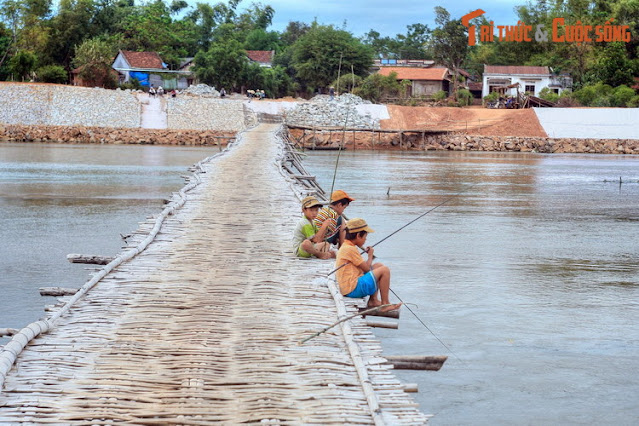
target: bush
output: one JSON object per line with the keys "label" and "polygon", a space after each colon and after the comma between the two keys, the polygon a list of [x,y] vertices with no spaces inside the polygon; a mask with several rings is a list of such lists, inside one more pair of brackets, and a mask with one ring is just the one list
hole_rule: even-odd
{"label": "bush", "polygon": [[445,91],[441,90],[440,90],[433,95],[433,99],[436,101],[441,101],[445,100],[448,96],[448,95]]}
{"label": "bush", "polygon": [[335,80],[331,85],[332,86],[341,93],[348,92],[352,92],[354,88],[361,86],[363,80],[360,76],[348,73],[339,77],[341,78]]}
{"label": "bush", "polygon": [[546,87],[540,91],[539,96],[542,99],[555,103],[557,103],[560,97],[560,95],[554,92],[550,89],[550,88]]}
{"label": "bush", "polygon": [[484,101],[488,103],[497,101],[499,99],[500,95],[498,92],[492,92],[483,98]]}
{"label": "bush", "polygon": [[635,95],[635,91],[631,88],[625,85],[620,85],[614,89],[612,97],[613,102],[614,106],[619,107],[626,107],[630,101]]}
{"label": "bush", "polygon": [[626,106],[629,108],[638,108],[639,106],[639,95],[635,95],[627,102]]}
{"label": "bush", "polygon": [[612,98],[614,90],[611,86],[599,82],[593,85],[588,85],[579,90],[574,92],[574,96],[583,106],[611,106],[614,102]]}
{"label": "bush", "polygon": [[48,83],[55,83],[62,84],[68,82],[68,76],[66,70],[62,66],[56,65],[48,65],[37,69],[36,73],[38,81]]}
{"label": "bush", "polygon": [[465,89],[459,89],[456,94],[456,99],[460,106],[466,106],[471,105],[473,100],[473,96],[471,92],[469,90]]}
{"label": "bush", "polygon": [[128,89],[133,90],[142,90],[144,89],[142,85],[140,83],[138,79],[134,78],[133,78],[128,81],[128,82],[120,84],[119,87],[124,90]]}

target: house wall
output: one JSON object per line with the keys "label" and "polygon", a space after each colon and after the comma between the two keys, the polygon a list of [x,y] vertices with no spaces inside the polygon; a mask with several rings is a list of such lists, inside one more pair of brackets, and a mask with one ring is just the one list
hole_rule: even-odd
{"label": "house wall", "polygon": [[444,90],[443,87],[442,81],[412,81],[412,96],[430,96],[439,91]]}
{"label": "house wall", "polygon": [[[538,96],[542,89],[550,86],[551,80],[549,75],[518,75],[496,74],[484,74],[483,79],[482,97],[487,96],[490,92],[489,78],[494,78],[502,80],[509,80],[511,84],[520,83],[520,93],[526,92],[525,86],[535,85],[534,96]],[[506,95],[511,96],[516,96],[517,92],[517,88],[512,88],[510,89],[506,89]],[[559,87],[559,94],[565,89]]]}

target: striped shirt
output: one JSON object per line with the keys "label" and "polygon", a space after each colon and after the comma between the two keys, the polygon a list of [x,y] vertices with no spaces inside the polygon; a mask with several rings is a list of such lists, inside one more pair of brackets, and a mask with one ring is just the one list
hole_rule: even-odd
{"label": "striped shirt", "polygon": [[324,222],[328,220],[328,226],[324,236],[324,240],[329,239],[334,236],[338,232],[337,221],[340,216],[331,206],[328,206],[321,208],[318,214],[313,223],[319,230]]}

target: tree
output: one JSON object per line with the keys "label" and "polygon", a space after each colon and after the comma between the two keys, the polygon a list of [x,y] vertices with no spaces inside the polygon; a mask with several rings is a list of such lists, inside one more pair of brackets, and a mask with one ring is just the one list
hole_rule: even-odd
{"label": "tree", "polygon": [[76,55],[72,64],[80,69],[79,76],[84,80],[94,86],[109,88],[115,87],[116,82],[113,76],[113,72],[111,65],[117,49],[113,41],[99,37],[84,41],[76,50]]}
{"label": "tree", "polygon": [[62,84],[68,82],[68,75],[66,70],[62,66],[56,65],[46,65],[36,70],[37,80],[42,82],[51,83],[55,83]]}
{"label": "tree", "polygon": [[246,40],[244,45],[247,50],[271,50],[280,51],[280,44],[279,33],[272,31],[268,32],[261,28],[257,28],[248,33]]}
{"label": "tree", "polygon": [[244,68],[247,64],[247,60],[246,53],[239,41],[234,39],[230,39],[225,42],[214,43],[207,52],[200,51],[195,57],[194,71],[200,80],[208,85],[230,89],[237,86]]}
{"label": "tree", "polygon": [[338,77],[338,71],[341,64],[343,70],[350,70],[352,65],[353,72],[357,75],[366,76],[372,63],[372,51],[346,31],[336,29],[332,26],[319,25],[314,23],[310,30],[298,39],[292,47],[292,65],[296,72],[296,76],[305,87],[319,88],[327,86]]}
{"label": "tree", "polygon": [[285,31],[281,34],[280,38],[284,46],[287,47],[293,45],[299,38],[305,34],[310,30],[310,26],[308,24],[298,21],[290,21],[287,25]]}
{"label": "tree", "polygon": [[453,96],[456,94],[458,73],[468,54],[468,38],[467,29],[461,24],[461,20],[451,20],[450,15],[444,8],[439,6],[435,8],[437,28],[432,33],[431,45],[435,61],[448,67],[451,71],[453,75]]}
{"label": "tree", "polygon": [[601,52],[597,67],[599,80],[614,87],[621,85],[629,85],[633,83],[634,69],[632,61],[628,57],[623,43],[619,42],[609,43]]}
{"label": "tree", "polygon": [[9,62],[9,70],[23,81],[30,78],[31,74],[35,68],[37,60],[36,56],[33,52],[27,51],[20,51],[11,58]]}

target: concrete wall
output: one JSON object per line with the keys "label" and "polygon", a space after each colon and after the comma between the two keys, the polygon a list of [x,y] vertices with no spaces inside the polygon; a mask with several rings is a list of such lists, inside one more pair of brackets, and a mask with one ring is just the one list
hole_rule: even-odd
{"label": "concrete wall", "polygon": [[58,125],[73,126],[77,125],[117,127],[126,128],[140,126],[140,104],[132,93],[124,91],[46,84],[14,83],[0,82],[0,91],[2,98],[0,105],[0,123],[9,124],[19,124]]}

